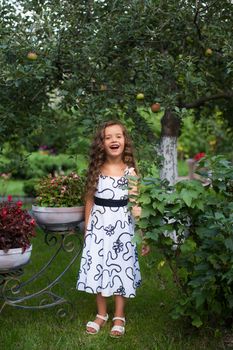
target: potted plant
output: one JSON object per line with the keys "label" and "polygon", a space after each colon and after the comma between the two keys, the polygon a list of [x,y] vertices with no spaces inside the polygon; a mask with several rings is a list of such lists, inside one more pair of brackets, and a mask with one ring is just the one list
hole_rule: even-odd
{"label": "potted plant", "polygon": [[27,210],[22,209],[22,201],[15,202],[12,201],[12,197],[8,195],[8,201],[0,202],[0,273],[3,272],[9,271],[10,269],[17,268],[25,264],[29,261],[31,254],[32,246],[30,242],[30,239],[35,236],[35,221],[30,215]]}
{"label": "potted plant", "polygon": [[84,178],[73,172],[67,175],[58,175],[54,177],[50,175],[40,180],[36,187],[37,196],[36,199],[36,205],[32,206],[33,215],[40,226],[44,226],[51,231],[65,231],[75,227],[78,222],[82,221],[84,214],[83,198],[84,188]]}

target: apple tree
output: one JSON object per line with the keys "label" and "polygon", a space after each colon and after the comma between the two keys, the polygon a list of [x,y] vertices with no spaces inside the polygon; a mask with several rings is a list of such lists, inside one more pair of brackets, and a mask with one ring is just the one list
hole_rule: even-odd
{"label": "apple tree", "polygon": [[233,124],[232,112],[233,102],[232,80],[233,72],[232,0],[213,1],[183,0],[176,1],[148,0],[123,1],[87,0],[76,1],[72,0],[22,0],[15,2],[5,0],[2,7],[0,28],[1,44],[0,63],[4,68],[0,78],[1,88],[1,108],[0,113],[1,123],[0,142],[20,140],[26,143],[26,134],[43,133],[43,126],[52,122],[53,111],[50,101],[52,96],[57,95],[56,108],[70,114],[76,129],[87,135],[102,121],[118,117],[124,120],[138,144],[148,145],[140,152],[144,156],[149,143],[154,148],[156,138],[148,120],[141,112],[150,113],[150,105],[156,116],[155,104],[163,113],[161,139],[161,151],[164,157],[162,175],[174,183],[176,176],[176,142],[180,132],[182,120],[186,115],[188,109],[194,109],[196,118],[211,118],[214,112],[220,111],[224,119],[232,128]]}

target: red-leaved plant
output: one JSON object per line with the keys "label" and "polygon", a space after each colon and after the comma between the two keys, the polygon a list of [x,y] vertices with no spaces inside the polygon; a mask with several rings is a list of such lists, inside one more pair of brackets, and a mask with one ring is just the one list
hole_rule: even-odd
{"label": "red-leaved plant", "polygon": [[23,252],[30,247],[30,239],[36,235],[35,230],[35,221],[26,210],[22,209],[22,201],[12,202],[11,196],[8,196],[8,201],[0,202],[0,250],[4,250],[6,253],[9,249],[16,248],[22,248],[22,252]]}

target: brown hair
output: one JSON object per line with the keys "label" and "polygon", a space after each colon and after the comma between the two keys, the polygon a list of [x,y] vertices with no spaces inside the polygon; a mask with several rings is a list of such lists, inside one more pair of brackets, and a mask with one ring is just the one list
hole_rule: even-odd
{"label": "brown hair", "polygon": [[125,146],[122,158],[124,163],[128,166],[134,168],[137,174],[137,169],[135,159],[133,153],[133,149],[131,140],[124,125],[118,121],[108,121],[101,126],[97,132],[95,136],[91,146],[89,167],[87,172],[86,191],[86,196],[92,196],[96,190],[98,181],[98,178],[100,174],[101,168],[105,161],[106,157],[104,148],[104,144],[105,130],[108,126],[119,125],[122,129],[125,140]]}

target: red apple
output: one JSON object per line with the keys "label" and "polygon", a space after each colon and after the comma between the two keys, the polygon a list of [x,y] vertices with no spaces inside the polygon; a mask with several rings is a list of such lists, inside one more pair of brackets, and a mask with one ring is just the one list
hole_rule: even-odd
{"label": "red apple", "polygon": [[154,113],[158,112],[160,109],[160,103],[153,103],[151,106],[151,111]]}

